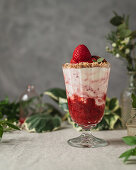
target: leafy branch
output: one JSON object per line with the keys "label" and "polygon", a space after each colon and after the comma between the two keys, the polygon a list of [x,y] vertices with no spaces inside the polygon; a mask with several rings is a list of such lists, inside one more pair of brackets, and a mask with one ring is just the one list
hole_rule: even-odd
{"label": "leafy branch", "polygon": [[[19,130],[19,126],[23,126],[21,127],[24,128],[29,131],[38,132],[38,133],[46,131],[50,131],[58,129],[61,125],[61,120],[62,116],[61,112],[52,105],[53,104],[45,103],[41,102],[41,103],[36,102],[39,98],[39,96],[35,96],[26,101],[12,102],[7,98],[4,98],[6,99],[0,101],[0,137],[2,138],[3,133],[9,131],[13,130],[11,129]],[[25,113],[23,120],[20,117],[20,108],[24,110],[24,115]],[[41,94],[40,97],[43,97],[43,94]],[[60,96],[61,96],[61,94],[57,94]],[[31,112],[31,114],[28,113]]]}
{"label": "leafy branch", "polygon": [[20,130],[20,128],[12,123],[13,122],[10,122],[6,120],[0,120],[0,140],[2,137],[4,132],[10,131],[14,129],[15,130]]}
{"label": "leafy branch", "polygon": [[12,130],[12,129],[19,130],[19,127],[15,125],[17,121],[19,118],[19,103],[17,102],[10,102],[8,98],[4,98],[6,99],[0,101],[0,138],[2,138],[4,132]]}
{"label": "leafy branch", "polygon": [[[135,156],[136,158],[136,147],[135,147],[133,148],[128,150],[121,154],[119,158],[124,158],[124,162],[127,162],[131,156]],[[125,143],[130,146],[134,146],[135,145],[136,146],[136,136],[127,136],[122,138]]]}
{"label": "leafy branch", "polygon": [[[26,118],[24,122],[23,126],[27,131],[32,132],[36,132],[40,133],[42,132],[55,130],[61,127],[61,121],[68,120],[72,126],[78,130],[82,130],[81,129],[78,125],[73,122],[71,118],[69,113],[67,100],[66,95],[66,91],[63,89],[57,88],[53,88],[44,92],[41,96],[46,95],[50,97],[51,99],[57,103],[60,109],[58,109],[51,104],[47,103],[42,103],[38,105],[35,106],[41,109],[40,110],[36,109],[32,111],[31,109],[31,114],[26,114]],[[30,100],[23,102],[25,103],[19,102],[10,102],[8,98],[4,100],[0,101],[0,130],[1,138],[4,131],[7,131],[13,129],[19,130],[18,126],[14,125],[15,122],[16,124],[20,121],[19,116],[20,109],[20,105],[26,109],[27,107],[32,106],[33,100],[35,100],[35,98],[31,98]],[[95,129],[100,130],[104,130],[113,129],[121,127],[120,115],[121,113],[118,100],[115,98],[111,98],[113,99],[106,98],[106,104],[104,116],[102,120],[95,128]],[[60,108],[65,114],[63,117]]]}
{"label": "leafy branch", "polygon": [[0,108],[1,118],[4,118],[2,119],[6,118],[6,119],[11,121],[15,121],[19,119],[19,102],[10,102],[8,98],[9,97],[5,98],[5,99],[0,101]]}
{"label": "leafy branch", "polygon": [[[107,45],[106,47],[106,51],[116,56],[116,58],[121,58],[126,60],[127,62],[127,67],[128,71],[134,71],[136,70],[136,66],[134,62],[134,57],[135,57],[134,50],[136,46],[135,37],[136,39],[136,30],[132,31],[129,26],[129,17],[130,16],[126,15],[121,16],[114,12],[114,16],[111,18],[110,23],[116,28],[108,34],[106,38],[110,42],[111,46],[111,48],[110,49]],[[133,54],[134,56],[132,56]]]}

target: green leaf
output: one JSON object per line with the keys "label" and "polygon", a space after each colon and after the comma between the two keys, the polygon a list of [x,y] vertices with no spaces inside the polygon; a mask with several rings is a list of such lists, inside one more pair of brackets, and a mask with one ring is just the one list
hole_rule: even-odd
{"label": "green leaf", "polygon": [[52,116],[48,114],[42,113],[44,114],[39,114],[33,115],[27,118],[25,122],[25,126],[28,131],[36,132],[40,133],[42,132],[51,131],[57,129],[61,126],[61,121],[60,117],[56,115],[57,116]]}
{"label": "green leaf", "polygon": [[127,37],[131,35],[131,30],[127,29],[123,29],[125,30],[120,30],[120,35],[122,38]]}
{"label": "green leaf", "polygon": [[92,61],[94,62],[98,62],[97,61],[93,59]]}
{"label": "green leaf", "polygon": [[132,148],[134,149],[130,149],[125,152],[121,154],[119,158],[125,158],[124,161],[125,163],[127,161],[130,156],[136,156],[136,148]]}
{"label": "green leaf", "polygon": [[110,23],[115,26],[118,26],[123,23],[124,20],[123,17],[116,15],[110,20]]}
{"label": "green leaf", "polygon": [[0,111],[0,119],[4,118],[3,117],[2,113]]}
{"label": "green leaf", "polygon": [[116,99],[118,98],[112,98],[109,103],[109,110],[115,110],[116,108],[119,104],[118,100]]}
{"label": "green leaf", "polygon": [[44,103],[46,104],[42,104],[42,110],[43,108],[42,113],[51,114],[53,116],[57,115],[61,117],[62,116],[61,112],[57,109],[51,104],[49,103]]}
{"label": "green leaf", "polygon": [[135,108],[136,108],[136,95],[132,94],[131,96],[132,100],[132,107]]}
{"label": "green leaf", "polygon": [[116,115],[111,115],[111,114],[107,116],[104,117],[106,118],[104,118],[109,126],[109,129],[114,129],[114,127],[116,123],[119,118],[119,116],[115,114]]}
{"label": "green leaf", "polygon": [[102,57],[98,59],[97,58],[97,62],[101,62],[105,59]]}
{"label": "green leaf", "polygon": [[68,112],[69,110],[68,111],[68,106],[67,99],[61,98],[59,98],[59,106],[64,112]]}
{"label": "green leaf", "polygon": [[3,128],[0,124],[0,140],[2,138],[3,134]]}
{"label": "green leaf", "polygon": [[106,97],[106,106],[109,106],[110,98]]}
{"label": "green leaf", "polygon": [[66,103],[60,103],[59,106],[66,114],[69,110],[68,109],[68,104]]}
{"label": "green leaf", "polygon": [[9,126],[9,127],[13,129],[20,130],[19,127],[9,122],[5,122],[3,123]]}
{"label": "green leaf", "polygon": [[109,99],[107,96],[106,100],[106,104],[105,107],[104,116],[101,122],[97,125],[95,129],[100,130],[105,130],[119,128],[121,127],[121,119],[120,121],[121,114],[121,110],[119,106],[119,101],[115,98]]}
{"label": "green leaf", "polygon": [[54,88],[50,89],[44,92],[45,95],[47,95],[53,99],[54,101],[59,102],[60,97],[61,98],[66,99],[66,91],[62,89],[58,88]]}
{"label": "green leaf", "polygon": [[126,23],[122,23],[124,24],[119,25],[117,29],[118,33],[123,40],[124,38],[130,36],[132,32],[129,28],[128,30]]}
{"label": "green leaf", "polygon": [[124,142],[128,145],[133,146],[131,145],[136,145],[136,136],[126,136],[122,138]]}
{"label": "green leaf", "polygon": [[52,99],[58,103],[60,108],[65,112],[68,112],[68,107],[66,95],[66,91],[62,89],[58,88],[54,88],[50,89],[43,93],[45,94],[52,98]]}
{"label": "green leaf", "polygon": [[122,30],[126,30],[127,28],[126,24],[125,23],[121,23],[123,24],[119,25],[117,29],[121,31]]}
{"label": "green leaf", "polygon": [[100,130],[108,130],[109,128],[109,126],[106,121],[104,117],[103,117],[102,121],[93,128],[93,129]]}
{"label": "green leaf", "polygon": [[116,108],[115,110],[114,108],[114,113],[120,117],[121,117],[121,107],[120,109],[119,104]]}
{"label": "green leaf", "polygon": [[9,120],[14,121],[18,119],[19,119],[19,103],[17,102],[10,102],[8,98],[4,98],[6,99],[0,101],[0,112],[2,115],[2,117],[5,117]]}
{"label": "green leaf", "polygon": [[130,33],[131,38],[134,38],[132,39],[136,38],[136,30],[134,31],[132,31],[131,35]]}
{"label": "green leaf", "polygon": [[127,15],[125,21],[127,28],[129,27],[129,15]]}
{"label": "green leaf", "polygon": [[114,129],[122,129],[122,123],[120,117],[116,122],[114,126]]}

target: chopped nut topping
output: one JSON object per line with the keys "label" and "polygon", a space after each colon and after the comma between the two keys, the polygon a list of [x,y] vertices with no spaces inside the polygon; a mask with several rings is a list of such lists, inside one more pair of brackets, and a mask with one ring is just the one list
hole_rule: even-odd
{"label": "chopped nut topping", "polygon": [[82,62],[80,63],[75,63],[77,64],[73,63],[67,63],[63,64],[63,68],[85,68],[98,67],[105,67],[109,68],[110,67],[110,63],[108,62],[99,62],[101,63],[96,62],[90,63],[86,62]]}

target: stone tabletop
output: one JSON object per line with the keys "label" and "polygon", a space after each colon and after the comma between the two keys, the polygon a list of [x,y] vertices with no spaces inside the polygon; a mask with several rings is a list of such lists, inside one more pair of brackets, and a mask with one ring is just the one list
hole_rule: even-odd
{"label": "stone tabletop", "polygon": [[127,135],[126,130],[106,131],[93,132],[94,136],[106,139],[109,143],[109,145],[105,147],[95,148],[76,148],[72,147],[67,144],[67,140],[73,137],[80,135],[80,133],[75,130],[71,128],[65,128],[57,131],[38,134],[39,133],[29,133],[25,131],[16,131],[9,133],[4,134],[2,141],[0,144],[0,170],[73,170],[116,170],[136,170],[136,164],[132,164],[126,165],[118,158],[120,154],[130,147],[124,144],[121,139],[122,137]]}

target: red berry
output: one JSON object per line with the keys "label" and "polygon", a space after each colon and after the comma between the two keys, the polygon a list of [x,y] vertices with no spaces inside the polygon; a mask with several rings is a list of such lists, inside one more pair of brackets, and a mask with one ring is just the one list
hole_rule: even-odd
{"label": "red berry", "polygon": [[107,62],[107,60],[105,59],[101,62]]}
{"label": "red berry", "polygon": [[20,124],[23,124],[25,120],[25,118],[20,118],[19,120]]}
{"label": "red berry", "polygon": [[93,63],[93,58],[92,58],[88,61],[86,62],[90,63]]}
{"label": "red berry", "polygon": [[96,62],[99,57],[97,56],[92,56],[90,60],[89,59],[88,63],[93,63],[95,60]]}
{"label": "red berry", "polygon": [[76,63],[73,59],[73,57],[70,62],[71,63]]}
{"label": "red berry", "polygon": [[[92,59],[96,61],[101,57],[98,56],[92,56]],[[105,59],[101,62],[107,62]]]}
{"label": "red berry", "polygon": [[97,59],[101,58],[98,56],[93,56],[91,57],[97,61]]}
{"label": "red berry", "polygon": [[75,49],[73,53],[73,60],[77,63],[84,62],[88,62],[91,58],[91,54],[89,50],[85,45],[81,44],[82,45],[78,45]]}

